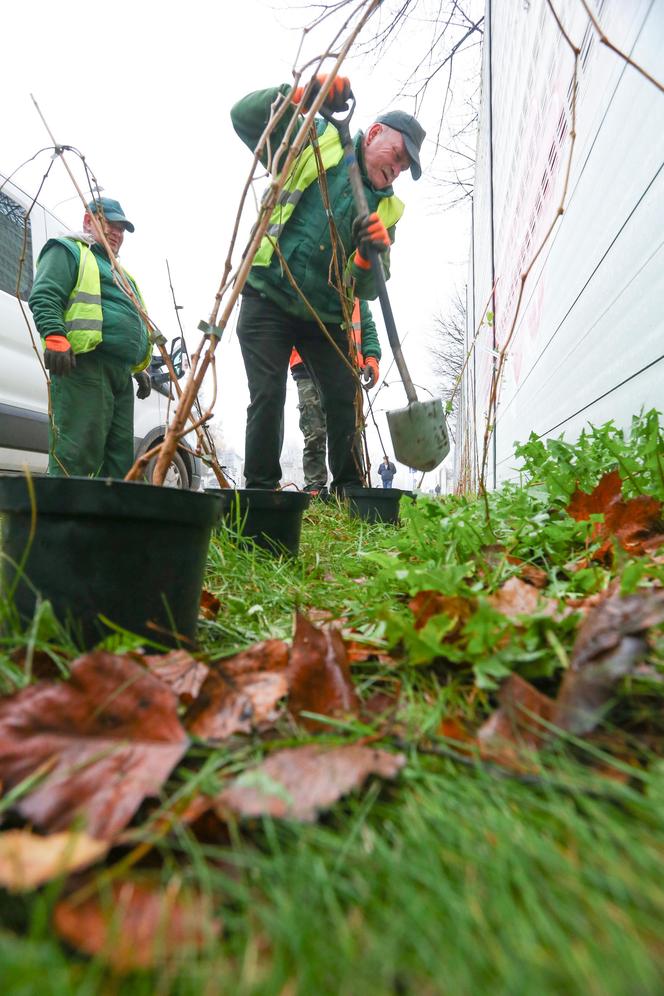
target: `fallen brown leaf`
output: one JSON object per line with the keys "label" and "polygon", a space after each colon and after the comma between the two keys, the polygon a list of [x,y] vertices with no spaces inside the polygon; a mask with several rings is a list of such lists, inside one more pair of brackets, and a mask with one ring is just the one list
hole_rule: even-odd
{"label": "fallen brown leaf", "polygon": [[200,614],[205,618],[214,620],[218,614],[221,606],[221,602],[217,597],[204,588],[201,593],[200,606]]}
{"label": "fallen brown leaf", "polygon": [[370,642],[361,642],[353,640],[344,640],[348,662],[351,664],[361,663],[370,659],[375,660],[382,664],[394,665],[398,662],[392,655],[385,651],[384,645],[377,645]]}
{"label": "fallen brown leaf", "polygon": [[485,563],[494,569],[503,561],[519,568],[518,577],[537,588],[545,588],[549,582],[548,574],[541,568],[523,560],[523,559],[508,553],[506,549],[500,544],[490,544],[482,547],[480,552],[484,559]]}
{"label": "fallen brown leaf", "polygon": [[588,520],[591,514],[605,514],[609,507],[615,502],[621,500],[622,480],[618,471],[613,471],[604,475],[600,481],[590,494],[577,489],[572,496],[567,507],[568,514],[578,521]]}
{"label": "fallen brown leaf", "polygon": [[514,619],[524,615],[530,616],[535,614],[552,616],[557,613],[558,607],[556,600],[543,597],[539,592],[537,588],[517,577],[511,577],[493,594],[489,596],[488,600],[495,609],[510,618]]}
{"label": "fallen brown leaf", "polygon": [[507,555],[506,558],[509,563],[519,567],[519,576],[522,580],[539,589],[545,588],[549,582],[549,578],[546,572],[541,568],[512,555]]}
{"label": "fallen brown leaf", "polygon": [[0,779],[9,790],[43,766],[50,767],[36,787],[17,801],[14,808],[40,829],[50,832],[67,829],[75,819],[82,819],[89,836],[108,840],[125,827],[145,796],[156,795],[189,743],[177,717],[177,701],[172,691],[129,658],[96,651],[73,663],[71,678],[65,682],[44,682],[26,688],[0,701]]}
{"label": "fallen brown leaf", "polygon": [[301,613],[296,614],[296,624],[289,669],[290,692],[289,699],[289,711],[302,725],[311,730],[326,728],[325,724],[301,715],[305,711],[327,716],[358,715],[360,704],[352,683],[349,665],[343,639],[337,630],[329,627],[321,629],[315,627]]}
{"label": "fallen brown leaf", "polygon": [[216,918],[209,897],[196,893],[188,893],[169,886],[166,890],[131,882],[112,884],[112,896],[105,901],[97,896],[76,904],[68,899],[58,902],[54,912],[54,925],[59,936],[72,946],[91,956],[100,957],[120,973],[149,968],[171,960],[184,961],[217,937],[221,929],[220,921]]}
{"label": "fallen brown leaf", "polygon": [[332,748],[308,745],[276,752],[259,766],[244,773],[218,797],[216,807],[221,815],[228,810],[245,817],[255,817],[264,815],[313,822],[319,812],[328,808],[344,795],[360,787],[369,775],[377,775],[383,778],[393,778],[405,764],[405,756],[358,745],[349,745]]}
{"label": "fallen brown leaf", "polygon": [[213,664],[196,701],[190,708],[185,719],[185,725],[194,735],[206,739],[225,739],[237,732],[249,732],[255,727],[272,719],[276,704],[288,693],[288,645],[282,640],[268,640],[257,644],[236,655]]}
{"label": "fallen brown leaf", "polygon": [[362,715],[371,720],[384,716],[388,713],[395,714],[399,706],[401,683],[397,681],[394,689],[389,691],[385,690],[380,690],[376,691],[367,699],[362,704]]}
{"label": "fallen brown leaf", "polygon": [[149,668],[152,673],[172,689],[181,701],[190,702],[197,698],[203,683],[209,672],[209,668],[194,658],[185,650],[175,650],[165,655],[149,655],[142,658],[143,663]]}
{"label": "fallen brown leaf", "polygon": [[664,620],[664,590],[649,590],[622,597],[617,591],[591,609],[579,630],[570,661],[570,667],[565,675],[556,702],[554,722],[563,729],[578,734],[587,733],[597,725],[612,695],[617,681],[632,671],[647,654],[646,630],[650,627]]}
{"label": "fallen brown leaf", "polygon": [[33,889],[55,878],[89,866],[107,854],[109,846],[106,842],[93,839],[84,833],[72,831],[40,836],[28,830],[11,830],[0,834],[0,886],[14,892],[18,892]]}
{"label": "fallen brown leaf", "polygon": [[478,740],[481,746],[488,748],[491,743],[497,741],[514,743],[531,748],[539,747],[547,734],[546,728],[537,721],[538,716],[551,724],[555,709],[555,701],[539,692],[535,687],[514,672],[501,685],[498,697],[499,707],[482,726],[478,732]]}
{"label": "fallen brown leaf", "polygon": [[47,651],[21,646],[13,649],[9,654],[10,659],[26,674],[30,674],[32,678],[40,680],[49,679],[58,679],[64,676],[63,671]]}
{"label": "fallen brown leaf", "polygon": [[573,495],[567,509],[568,513],[578,521],[587,520],[591,514],[604,514],[604,523],[594,523],[592,539],[607,537],[591,559],[609,563],[613,556],[613,545],[611,537],[615,536],[619,543],[626,552],[637,555],[653,552],[664,544],[664,524],[661,519],[662,505],[660,501],[644,495],[624,501],[621,496],[622,481],[618,472],[614,471],[605,475],[590,495],[577,490]]}
{"label": "fallen brown leaf", "polygon": [[463,627],[472,614],[474,609],[471,601],[465,598],[457,596],[446,596],[435,590],[424,590],[417,593],[409,602],[408,606],[415,616],[414,627],[418,630],[424,627],[431,617],[441,614],[445,614],[454,621],[454,626],[445,636],[445,641],[450,642],[459,636]]}

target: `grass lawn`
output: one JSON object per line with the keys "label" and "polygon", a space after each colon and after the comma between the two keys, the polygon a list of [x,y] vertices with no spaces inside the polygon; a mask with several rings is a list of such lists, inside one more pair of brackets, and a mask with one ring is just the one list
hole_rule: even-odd
{"label": "grass lawn", "polygon": [[[625,597],[660,589],[664,570],[655,553],[619,547],[593,560],[605,537],[567,511],[577,481],[591,489],[608,469],[620,468],[626,500],[641,493],[664,497],[657,456],[644,449],[654,430],[652,420],[626,440],[613,431],[597,430],[576,448],[526,450],[531,484],[507,487],[485,501],[461,498],[402,503],[402,526],[367,526],[333,503],[313,503],[305,516],[300,558],[288,561],[238,547],[231,536],[217,535],[211,544],[206,588],[221,601],[217,616],[201,621],[201,656],[212,662],[269,637],[292,639],[295,608],[314,621],[336,620],[355,649],[366,643],[370,656],[351,665],[355,687],[364,702],[380,691],[399,698],[388,716],[332,718],[315,733],[284,714],[266,732],[236,735],[216,746],[196,738],[162,789],[162,811],[183,795],[216,792],[227,779],[285,747],[308,743],[341,744],[360,741],[405,755],[406,764],[394,780],[371,780],[308,823],[265,816],[217,823],[174,821],[159,830],[153,808],[144,805],[103,863],[75,880],[56,879],[31,892],[0,891],[0,991],[9,994],[344,994],[660,994],[664,989],[662,864],[664,859],[664,790],[661,623],[649,628],[645,671],[617,682],[590,735],[553,735],[529,761],[507,762],[463,748],[450,732],[452,722],[472,735],[495,710],[498,687],[514,671],[554,697],[572,656],[584,610],[616,585]],[[159,883],[167,889],[193,889],[205,899],[202,929],[211,928],[198,950],[165,950],[153,968],[118,974],[101,957],[87,958],[59,939],[52,924],[55,905],[68,891],[95,888],[111,910],[111,886],[124,881]],[[46,626],[4,640],[0,668],[3,695],[31,681],[10,653],[46,651],[66,670],[74,651]],[[538,596],[559,608],[509,614],[502,599],[507,580],[526,577],[525,566],[538,571]],[[409,603],[421,592],[437,592],[443,609],[425,620]],[[6,829],[23,826],[8,801],[0,799]],[[114,651],[132,649],[131,637],[118,636]]]}

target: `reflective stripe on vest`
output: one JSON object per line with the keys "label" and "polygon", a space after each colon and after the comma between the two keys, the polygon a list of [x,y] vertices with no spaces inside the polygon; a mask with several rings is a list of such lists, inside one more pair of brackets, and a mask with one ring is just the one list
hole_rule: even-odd
{"label": "reflective stripe on vest", "polygon": [[353,308],[351,324],[352,337],[355,347],[356,354],[359,366],[363,367],[362,340],[361,311],[360,299],[355,297]]}
{"label": "reflective stripe on vest", "polygon": [[[253,266],[269,266],[274,252],[275,246],[285,226],[290,219],[303,193],[318,178],[318,164],[315,154],[314,144],[309,144],[296,160],[270,217],[269,226],[254,257]],[[337,165],[343,157],[343,149],[336,126],[330,123],[317,140],[322,166],[325,171]],[[404,209],[403,203],[397,197],[393,196],[381,199],[378,205],[377,212],[387,229],[391,227],[400,219]]]}

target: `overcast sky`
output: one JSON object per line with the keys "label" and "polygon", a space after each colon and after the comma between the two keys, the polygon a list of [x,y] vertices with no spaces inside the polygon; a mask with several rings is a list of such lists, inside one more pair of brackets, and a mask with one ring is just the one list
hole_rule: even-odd
{"label": "overcast sky", "polygon": [[[6,174],[50,142],[29,96],[33,92],[58,142],[80,148],[107,196],[118,197],[137,230],[125,238],[121,260],[139,281],[151,315],[169,339],[178,332],[164,260],[168,259],[190,349],[198,343],[197,322],[210,316],[251,157],[230,126],[229,108],[248,91],[290,81],[304,27],[312,16],[304,4],[275,5],[261,0],[245,0],[237,5],[191,0],[187,3],[118,0],[111,6],[73,0],[61,5],[25,0],[3,10],[3,54],[0,70],[3,115],[0,172]],[[407,205],[392,255],[392,277],[388,286],[407,361],[416,384],[435,390],[426,344],[436,314],[445,309],[455,288],[465,285],[468,251],[467,220],[463,212],[442,212],[443,196],[435,178],[446,165],[440,154],[432,160],[446,76],[418,114],[428,133],[423,152],[424,177],[416,184],[404,173],[394,188]],[[358,101],[353,123],[365,129],[377,114],[393,106],[413,112],[413,99],[394,96],[425,51],[434,29],[423,0],[397,41],[377,63],[375,55],[353,56],[344,64]],[[221,423],[227,444],[242,453],[247,394],[234,317],[217,354],[220,379],[215,420]],[[61,162],[56,162],[40,198],[68,227],[80,227],[82,209]],[[46,152],[16,175],[14,182],[32,194],[50,161]],[[375,404],[378,410],[402,407],[406,401],[393,369]],[[295,387],[290,384],[286,415],[286,442],[300,447]],[[309,55],[325,50],[331,37],[331,26],[325,25],[306,39]],[[377,304],[373,308],[383,347],[382,375],[389,365],[389,347]],[[235,255],[236,264],[255,213],[249,208]],[[382,457],[376,437],[370,441],[374,468]],[[377,419],[386,444],[389,436],[382,410]],[[401,468],[396,484],[411,486],[408,472]],[[460,80],[471,71],[458,59]],[[82,183],[82,168],[68,158]],[[424,487],[436,483],[432,474]]]}

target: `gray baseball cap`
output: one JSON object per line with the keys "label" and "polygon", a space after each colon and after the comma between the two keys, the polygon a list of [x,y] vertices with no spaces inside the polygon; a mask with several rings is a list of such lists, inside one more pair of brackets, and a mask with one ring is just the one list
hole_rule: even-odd
{"label": "gray baseball cap", "polygon": [[415,117],[403,111],[396,110],[387,112],[376,118],[376,122],[384,124],[403,134],[406,149],[411,161],[411,174],[414,180],[418,180],[422,173],[419,154],[426,133]]}

